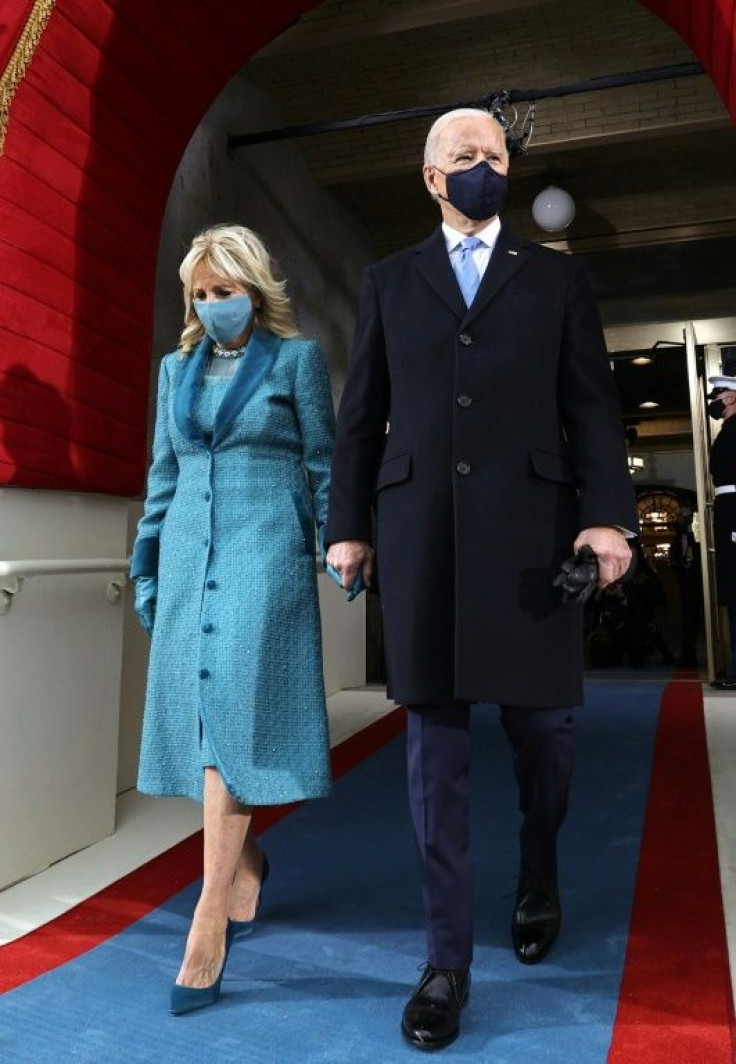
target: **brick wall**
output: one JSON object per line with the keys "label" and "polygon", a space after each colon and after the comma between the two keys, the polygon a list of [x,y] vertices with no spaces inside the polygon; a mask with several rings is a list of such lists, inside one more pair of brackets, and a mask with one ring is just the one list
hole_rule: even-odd
{"label": "brick wall", "polygon": [[[333,40],[327,28],[339,22],[344,30],[351,20],[373,36],[324,45],[308,51],[257,58],[248,65],[247,76],[278,98],[288,124],[345,118],[365,113],[472,99],[501,88],[541,88],[616,73],[692,61],[694,56],[673,31],[635,0],[561,0],[414,29],[380,33],[392,13],[418,7],[415,0],[336,0],[317,8],[307,19],[324,29],[325,40]],[[727,115],[709,79],[705,75],[539,103],[534,140],[535,150],[572,139],[607,137],[696,123],[727,122]],[[305,139],[302,147],[319,180],[334,183],[403,170],[419,161],[428,121],[413,122]]]}

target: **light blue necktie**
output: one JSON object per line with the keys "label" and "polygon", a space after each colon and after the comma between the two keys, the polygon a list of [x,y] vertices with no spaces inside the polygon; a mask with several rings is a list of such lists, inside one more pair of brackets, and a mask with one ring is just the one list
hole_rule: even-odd
{"label": "light blue necktie", "polygon": [[483,241],[476,237],[467,237],[453,250],[452,259],[453,268],[467,307],[470,306],[476,294],[480,284],[481,278],[473,257],[472,252],[478,248],[486,246]]}

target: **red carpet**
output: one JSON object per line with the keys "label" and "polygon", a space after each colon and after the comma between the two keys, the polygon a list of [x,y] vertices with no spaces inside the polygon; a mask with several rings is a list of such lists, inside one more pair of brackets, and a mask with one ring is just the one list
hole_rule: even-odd
{"label": "red carpet", "polygon": [[[200,831],[49,923],[1,948],[0,993],[6,992],[89,951],[147,914],[202,875],[202,835]],[[399,734],[405,727],[404,709],[397,709],[335,747],[331,755],[333,777],[337,779]],[[288,814],[296,805],[259,807],[254,816],[255,829],[259,834]]]}
{"label": "red carpet", "polygon": [[[731,1064],[735,1060],[732,1041],[733,1024],[729,970],[720,887],[701,688],[696,679],[682,675],[666,687],[659,716],[628,945],[608,1064]],[[2,950],[0,991],[9,990],[88,951],[148,913],[201,875],[201,836],[197,834],[53,922]],[[398,710],[333,750],[333,771],[338,778],[404,729],[404,713]],[[259,810],[257,825],[260,831],[288,814],[290,806]]]}
{"label": "red carpet", "polygon": [[621,991],[608,1064],[730,1064],[734,1061],[732,1004],[701,687],[699,682],[684,677],[669,684],[664,694],[655,746],[651,785],[638,868],[638,877]]}

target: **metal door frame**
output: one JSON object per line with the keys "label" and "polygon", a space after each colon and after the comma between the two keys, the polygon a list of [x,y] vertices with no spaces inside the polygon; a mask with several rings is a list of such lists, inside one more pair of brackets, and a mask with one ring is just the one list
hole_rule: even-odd
{"label": "metal door frame", "polygon": [[692,525],[696,540],[700,545],[708,680],[712,680],[716,676],[717,664],[722,658],[723,633],[715,595],[715,553],[713,531],[713,488],[709,473],[709,457],[713,436],[711,429],[711,420],[707,413],[706,398],[708,389],[707,378],[720,372],[720,365],[714,368],[707,354],[700,360],[697,354],[697,335],[693,323],[688,323],[683,331],[686,346],[693,440],[693,454],[695,466],[698,520]]}

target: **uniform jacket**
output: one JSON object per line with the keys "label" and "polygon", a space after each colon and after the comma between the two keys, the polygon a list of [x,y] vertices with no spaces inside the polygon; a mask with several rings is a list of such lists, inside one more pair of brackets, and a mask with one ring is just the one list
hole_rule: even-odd
{"label": "uniform jacket", "polygon": [[581,262],[518,238],[504,225],[472,307],[466,309],[439,227],[429,239],[366,270],[350,368],[339,412],[326,542],[371,538],[371,507],[377,510],[377,566],[382,599],[389,691],[396,700],[419,704],[451,699],[538,706],[573,705],[581,699],[582,642],[580,609],[562,605],[552,579],[581,528],[600,524],[637,528],[618,402],[596,307]]}
{"label": "uniform jacket", "polygon": [[158,576],[158,595],[149,670],[138,788],[154,794],[181,794],[202,798],[202,746],[214,760],[230,792],[245,804],[269,804],[323,795],[329,790],[329,758],[314,550],[316,525],[325,522],[334,424],[330,384],[324,360],[315,342],[281,338],[257,329],[219,405],[211,439],[202,438],[194,415],[211,344],[207,339],[185,360],[176,352],[164,357],[160,369],[154,450],[145,506],[135,546],[132,574]]}
{"label": "uniform jacket", "polygon": [[[714,497],[714,541],[716,566],[717,600],[721,605],[730,606],[736,605],[736,531],[736,493],[724,493]],[[736,484],[736,416],[724,420],[720,430],[711,447],[709,467],[715,487]]]}

